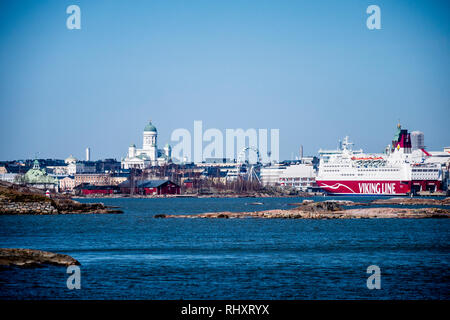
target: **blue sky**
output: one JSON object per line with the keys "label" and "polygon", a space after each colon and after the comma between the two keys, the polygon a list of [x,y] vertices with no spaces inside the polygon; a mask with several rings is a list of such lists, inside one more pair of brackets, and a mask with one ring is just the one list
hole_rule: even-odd
{"label": "blue sky", "polygon": [[[435,150],[450,145],[449,123],[450,115],[450,44],[449,5],[447,1],[147,1],[0,1],[0,7],[0,160],[31,158],[39,151],[39,158],[64,158],[71,154],[83,159],[85,147],[91,147],[93,159],[124,157],[131,141],[141,146],[143,128],[149,118],[158,127],[160,147],[170,140],[170,133],[177,128],[193,129],[193,120],[202,120],[204,128],[255,128],[280,129],[280,159],[297,155],[301,143],[305,154],[315,154],[319,148],[333,148],[342,136],[349,135],[356,145],[369,152],[380,152],[392,138],[398,118],[406,129],[424,131],[426,146]],[[81,30],[68,30],[66,9],[71,3],[81,7]],[[381,7],[381,30],[368,30],[366,9],[371,3]]]}

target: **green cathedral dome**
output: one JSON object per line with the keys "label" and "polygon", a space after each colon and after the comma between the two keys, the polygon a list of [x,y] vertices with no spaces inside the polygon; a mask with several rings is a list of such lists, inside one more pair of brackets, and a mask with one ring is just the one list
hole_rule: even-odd
{"label": "green cathedral dome", "polygon": [[155,132],[157,132],[157,130],[155,126],[151,123],[151,121],[145,126],[144,131]]}

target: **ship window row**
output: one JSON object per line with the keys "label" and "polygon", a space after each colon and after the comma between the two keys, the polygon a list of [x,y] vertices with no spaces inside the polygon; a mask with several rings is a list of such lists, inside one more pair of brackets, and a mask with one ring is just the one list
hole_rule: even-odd
{"label": "ship window row", "polygon": [[295,186],[315,186],[315,184],[313,183],[281,183],[281,185],[290,186],[294,187]]}
{"label": "ship window row", "polygon": [[417,177],[431,177],[440,176],[440,174],[438,173],[433,173],[423,174],[417,173],[413,173],[412,176]]}
{"label": "ship window row", "polygon": [[378,168],[376,169],[358,169],[358,171],[376,171],[391,172],[396,172],[401,170],[397,169],[382,169]]}
{"label": "ship window row", "polygon": [[326,167],[335,168],[345,168],[350,166],[347,165],[326,165]]}
{"label": "ship window row", "polygon": [[411,171],[416,172],[437,172],[440,170],[438,169],[414,169]]}

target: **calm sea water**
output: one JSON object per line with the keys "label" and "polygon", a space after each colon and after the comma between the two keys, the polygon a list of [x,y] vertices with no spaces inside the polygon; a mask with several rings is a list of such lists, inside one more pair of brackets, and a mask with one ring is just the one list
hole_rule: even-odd
{"label": "calm sea water", "polygon": [[[248,219],[154,219],[154,215],[160,213],[179,214],[218,211],[250,211],[289,207],[287,203],[300,202],[301,198],[221,199],[192,199],[121,199],[79,200],[85,202],[102,202],[106,204],[121,206],[125,213],[120,215],[0,216],[0,246],[38,249],[71,255],[81,262],[81,290],[69,290],[66,286],[67,275],[65,267],[52,266],[30,269],[15,268],[0,268],[0,299],[450,299],[450,221],[445,219],[302,220]],[[367,268],[372,264],[381,268],[381,290],[367,290]],[[263,202],[265,205],[251,205],[250,202]]]}

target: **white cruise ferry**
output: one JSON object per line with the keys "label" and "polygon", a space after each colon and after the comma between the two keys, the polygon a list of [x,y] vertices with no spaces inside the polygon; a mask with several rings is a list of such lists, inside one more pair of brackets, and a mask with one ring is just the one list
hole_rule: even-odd
{"label": "white cruise ferry", "polygon": [[442,170],[437,165],[429,164],[424,164],[423,151],[411,152],[411,143],[410,136],[407,130],[402,130],[398,124],[398,131],[387,154],[365,154],[360,151],[353,152],[347,136],[344,140],[340,151],[321,158],[316,182],[322,189],[331,194],[349,194],[354,195],[358,194],[371,195],[404,195],[423,190],[436,191],[441,188],[442,176]]}

